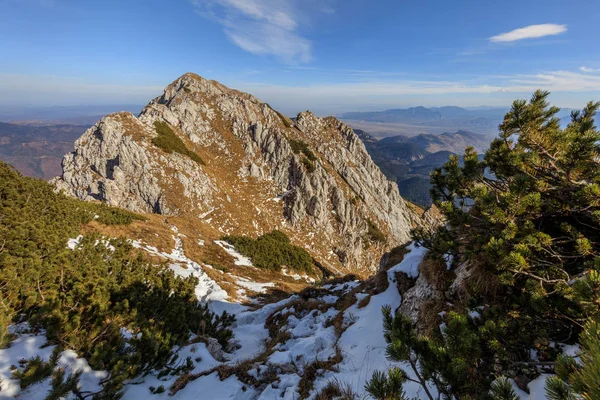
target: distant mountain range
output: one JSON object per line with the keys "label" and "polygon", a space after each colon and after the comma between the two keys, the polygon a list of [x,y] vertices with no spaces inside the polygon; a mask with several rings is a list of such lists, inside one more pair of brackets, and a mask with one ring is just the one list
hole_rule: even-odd
{"label": "distant mountain range", "polygon": [[[352,121],[359,121],[363,123],[367,123],[411,125],[417,128],[411,130],[417,133],[441,133],[438,128],[444,128],[468,130],[484,134],[495,132],[507,110],[503,108],[480,109],[470,110],[454,106],[428,108],[419,106],[403,109],[392,109],[374,112],[350,112],[338,116],[343,120],[353,125]],[[408,135],[412,134],[410,127],[395,126],[398,128],[405,128],[401,130],[391,131]]]}
{"label": "distant mountain range", "polygon": [[43,125],[37,124],[16,124],[0,122],[0,159],[13,165],[24,174],[45,179],[49,179],[60,174],[61,170],[61,161],[64,154],[72,151],[74,142],[90,125],[49,124]]}
{"label": "distant mountain range", "polygon": [[[439,134],[452,130],[462,130],[480,134],[496,134],[508,109],[507,107],[492,108],[488,107],[468,109],[455,106],[435,107],[428,108],[420,106],[403,109],[390,109],[382,111],[368,112],[350,112],[339,115],[340,119],[356,129],[366,131],[377,137],[383,137],[399,135],[412,136],[424,133]],[[572,109],[563,109],[559,115],[565,124]]]}
{"label": "distant mountain range", "polygon": [[373,160],[389,179],[397,182],[402,196],[418,205],[427,206],[432,203],[429,195],[430,181],[429,174],[436,168],[444,164],[452,154],[463,154],[465,148],[472,145],[478,153],[484,153],[494,136],[477,134],[472,132],[461,130],[452,133],[448,132],[440,134],[421,134],[410,137],[400,135],[378,139],[366,132],[358,129],[354,130],[364,143]]}
{"label": "distant mountain range", "polygon": [[120,104],[114,104],[112,105],[89,105],[67,106],[48,106],[44,107],[24,106],[5,106],[0,109],[0,121],[5,122],[12,122],[25,123],[30,125],[35,123],[48,125],[49,124],[93,125],[96,122],[104,115],[115,112],[126,111],[137,114],[141,109],[142,105]]}
{"label": "distant mountain range", "polygon": [[377,122],[382,122],[419,123],[435,121],[462,120],[467,120],[488,119],[501,120],[506,112],[506,108],[499,108],[470,110],[454,106],[427,108],[420,106],[403,109],[392,109],[375,112],[351,112],[343,114],[340,117],[347,119]]}

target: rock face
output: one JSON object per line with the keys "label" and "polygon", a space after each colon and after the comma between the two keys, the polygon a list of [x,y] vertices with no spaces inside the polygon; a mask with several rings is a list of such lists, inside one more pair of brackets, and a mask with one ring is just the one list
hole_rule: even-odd
{"label": "rock face", "polygon": [[[309,112],[300,113],[293,122],[253,96],[230,89],[217,82],[206,80],[194,74],[186,74],[167,87],[162,95],[148,104],[137,118],[128,113],[113,114],[105,117],[76,141],[74,152],[63,157],[63,174],[53,181],[57,189],[85,200],[98,200],[139,212],[189,216],[201,223],[210,224],[223,234],[241,234],[256,235],[275,229],[286,231],[295,243],[306,248],[325,266],[337,271],[366,273],[375,269],[383,252],[391,247],[408,241],[410,229],[421,222],[421,217],[400,197],[396,184],[388,181],[371,159],[361,141],[349,127],[332,117],[319,118]],[[169,153],[153,145],[152,139],[158,136],[154,122],[165,122],[190,150],[198,154],[206,164],[198,163],[186,155],[173,152]]]}

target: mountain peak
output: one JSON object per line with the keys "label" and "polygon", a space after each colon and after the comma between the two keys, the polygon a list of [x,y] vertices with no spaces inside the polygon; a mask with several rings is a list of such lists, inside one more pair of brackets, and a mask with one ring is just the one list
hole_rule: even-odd
{"label": "mountain peak", "polygon": [[57,188],[84,200],[100,200],[138,212],[155,213],[186,220],[190,235],[205,232],[203,241],[217,240],[226,235],[246,235],[252,237],[277,229],[286,232],[295,244],[305,248],[328,270],[368,274],[376,269],[385,250],[408,241],[410,228],[420,223],[420,216],[402,200],[395,183],[388,181],[370,158],[363,144],[351,128],[333,117],[319,118],[309,111],[303,112],[293,121],[254,97],[188,72],[166,87],[163,94],[150,102],[138,116],[120,113],[107,116],[86,132],[76,143],[75,151],[64,158],[62,175],[53,182]]}

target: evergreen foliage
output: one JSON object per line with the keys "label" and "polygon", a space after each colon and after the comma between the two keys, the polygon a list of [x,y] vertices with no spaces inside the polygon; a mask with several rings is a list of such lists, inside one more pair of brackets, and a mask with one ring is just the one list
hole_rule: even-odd
{"label": "evergreen foliage", "polygon": [[169,153],[175,152],[187,156],[194,161],[201,165],[205,165],[205,162],[194,152],[188,149],[185,144],[175,133],[169,125],[169,124],[163,121],[154,122],[155,129],[158,134],[155,138],[152,139],[152,143],[166,152]]}
{"label": "evergreen foliage", "polygon": [[66,375],[64,368],[56,368],[52,375],[51,388],[45,400],[60,400],[66,398],[70,393],[78,391],[80,377],[83,372],[79,371],[74,374]]}
{"label": "evergreen foliage", "polygon": [[405,400],[406,396],[403,390],[403,383],[408,379],[405,372],[398,368],[391,368],[386,373],[379,371],[375,371],[370,381],[365,385],[365,389],[373,398],[380,400]]}
{"label": "evergreen foliage", "polygon": [[25,361],[25,368],[22,370],[18,369],[12,372],[12,378],[19,380],[21,389],[24,389],[34,384],[43,380],[51,375],[53,367],[52,363],[43,361],[39,356],[35,357]]}
{"label": "evergreen foliage", "polygon": [[312,258],[308,252],[302,248],[291,244],[289,238],[281,231],[276,230],[265,234],[255,239],[245,236],[227,236],[222,239],[234,246],[243,255],[250,258],[256,267],[275,271],[280,271],[285,266],[294,270],[309,273],[313,271],[313,262]]}
{"label": "evergreen foliage", "polygon": [[513,387],[509,380],[505,377],[500,377],[491,383],[490,393],[493,399],[494,400],[520,400],[519,396],[517,396]]}
{"label": "evergreen foliage", "polygon": [[570,400],[580,398],[585,400],[600,399],[600,323],[591,319],[586,325],[584,330],[580,337],[581,353],[579,356],[579,361],[572,357],[566,356],[559,356],[556,368],[557,376],[547,381],[546,389],[547,395],[550,400]]}
{"label": "evergreen foliage", "polygon": [[317,158],[310,148],[309,148],[307,143],[301,140],[288,139],[288,143],[291,145],[292,151],[296,154],[303,154],[301,161],[309,173],[314,172],[315,168],[315,164]]}
{"label": "evergreen foliage", "polygon": [[305,167],[307,171],[307,172],[311,173],[314,172],[315,168],[315,166],[313,162],[306,157],[302,157],[302,163]]}
{"label": "evergreen foliage", "polygon": [[[123,381],[146,371],[163,368],[170,362],[173,346],[183,344],[194,334],[213,336],[226,345],[232,334],[228,327],[233,321],[233,317],[225,313],[219,316],[209,311],[208,306],[200,304],[195,297],[196,278],[180,279],[165,265],[152,265],[124,239],[106,239],[97,234],[84,236],[74,251],[67,248],[67,239],[79,235],[81,224],[89,222],[98,214],[97,221],[111,224],[126,223],[138,218],[135,214],[101,205],[79,201],[53,192],[52,187],[44,181],[24,177],[4,163],[0,163],[0,298],[7,316],[3,320],[3,335],[11,320],[28,321],[34,329],[44,328],[49,341],[60,349],[71,349],[88,360],[92,368],[110,371],[110,377],[105,384],[102,396],[116,396]],[[20,379],[22,386],[46,370],[32,360]],[[122,328],[132,333],[129,339],[123,336]]]}
{"label": "evergreen foliage", "polygon": [[367,219],[367,235],[369,239],[370,240],[374,242],[382,242],[380,243],[386,242],[386,236],[373,221],[369,219]]}
{"label": "evergreen foliage", "polygon": [[[430,250],[430,256],[443,262],[450,254],[454,260],[450,271],[460,265],[468,265],[471,275],[459,287],[460,297],[448,297],[442,301],[452,302],[454,311],[444,316],[446,328],[440,337],[417,337],[407,328],[409,340],[402,341],[418,361],[425,377],[436,385],[444,398],[485,398],[490,388],[502,389],[502,383],[493,383],[498,372],[513,376],[526,367],[530,376],[536,365],[553,363],[558,355],[551,342],[573,343],[579,335],[582,344],[592,342],[587,352],[589,358],[562,380],[577,394],[592,390],[578,385],[578,376],[586,384],[598,386],[598,337],[596,328],[600,315],[600,134],[594,125],[594,116],[600,104],[591,102],[580,112],[573,112],[568,126],[562,130],[557,114],[560,110],[547,104],[548,92],[536,91],[529,102],[516,100],[500,126],[500,135],[492,143],[484,158],[480,159],[472,148],[466,148],[463,164],[456,155],[432,173],[432,199],[448,221],[434,232],[418,229],[414,231],[415,240]],[[481,307],[481,318],[471,319],[467,312],[476,305]],[[497,399],[512,397],[506,392]],[[534,349],[539,358],[530,359]],[[562,389],[551,383],[558,394]],[[581,335],[587,321],[588,329]],[[395,349],[393,340],[388,348]]]}
{"label": "evergreen foliage", "polygon": [[289,139],[288,140],[293,152],[296,154],[304,154],[308,160],[312,161],[316,161],[318,159],[317,158],[310,148],[309,148],[307,143],[301,140]]}

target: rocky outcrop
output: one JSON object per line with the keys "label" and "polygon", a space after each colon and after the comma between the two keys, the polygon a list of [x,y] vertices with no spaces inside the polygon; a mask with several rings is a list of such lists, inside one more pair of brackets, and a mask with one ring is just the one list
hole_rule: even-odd
{"label": "rocky outcrop", "polygon": [[[288,232],[295,242],[307,248],[325,265],[335,270],[372,271],[377,267],[381,255],[386,249],[409,240],[409,230],[422,220],[400,197],[396,184],[388,181],[371,159],[361,141],[349,127],[334,118],[319,118],[309,112],[300,113],[293,122],[253,96],[230,89],[217,82],[206,80],[194,74],[186,74],[167,87],[162,95],[148,104],[137,117],[124,113],[109,115],[87,131],[75,144],[75,151],[64,158],[62,175],[54,180],[55,188],[82,199],[97,199],[135,211],[188,216],[210,223],[223,233],[258,234],[265,230],[278,228]],[[166,122],[191,151],[197,152],[207,165],[201,164],[182,154],[165,152],[152,144],[152,139],[157,136],[154,123],[158,121]],[[373,240],[373,230],[380,232],[386,240]],[[202,219],[208,212],[211,220]]]}

